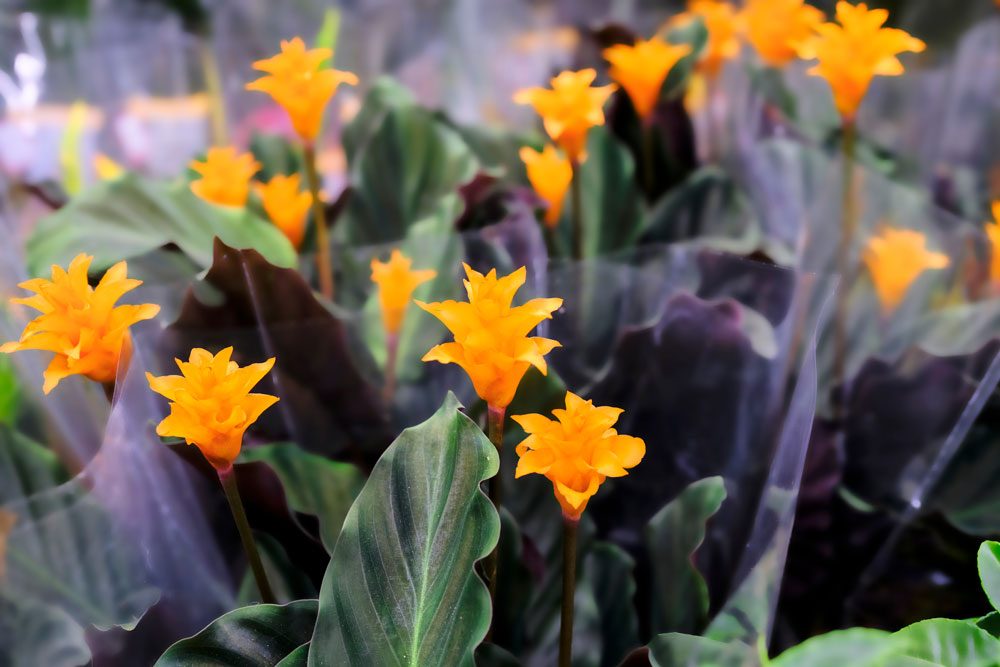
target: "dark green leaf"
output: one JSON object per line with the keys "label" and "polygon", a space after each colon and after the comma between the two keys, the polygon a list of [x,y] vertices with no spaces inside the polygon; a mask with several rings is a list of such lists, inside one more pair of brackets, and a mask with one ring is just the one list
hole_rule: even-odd
{"label": "dark green leaf", "polygon": [[652,563],[654,587],[652,618],[653,631],[698,632],[705,626],[708,610],[708,592],[706,583],[692,563],[693,555],[705,538],[706,523],[719,509],[726,496],[725,484],[722,477],[710,477],[693,483],[681,492],[679,496],[662,508],[649,522],[646,533],[646,541]]}
{"label": "dark green leaf", "polygon": [[284,235],[273,225],[251,215],[242,209],[228,209],[207,203],[193,194],[186,185],[168,186],[143,179],[133,174],[127,174],[118,179],[100,184],[83,192],[63,208],[40,221],[32,231],[27,243],[27,259],[29,270],[33,275],[42,275],[53,263],[64,266],[81,251],[94,255],[93,271],[104,269],[121,260],[143,255],[164,245],[173,244],[202,267],[208,267],[212,261],[213,237],[235,247],[256,249],[273,264],[288,267],[294,266],[297,260],[296,253]]}
{"label": "dark green leaf", "polygon": [[520,667],[521,662],[509,652],[495,644],[485,642],[476,649],[475,656],[475,665],[478,667]]}
{"label": "dark green leaf", "polygon": [[290,175],[300,173],[303,165],[301,151],[283,136],[255,133],[252,137],[248,148],[262,166],[254,178],[262,182],[266,182],[277,175]]}
{"label": "dark green leaf", "polygon": [[156,667],[188,667],[195,664],[201,667],[273,667],[309,641],[316,618],[318,605],[316,600],[301,600],[285,605],[263,604],[240,608],[221,616],[196,635],[175,643],[157,660]]}
{"label": "dark green leaf", "polygon": [[498,472],[497,452],[476,424],[459,411],[458,401],[450,394],[438,412],[423,424],[404,431],[382,456],[347,517],[322,585],[319,614],[309,656],[309,665],[408,665],[423,667],[473,665],[473,651],[486,634],[490,621],[490,604],[486,589],[473,570],[474,563],[488,554],[497,543],[500,528],[497,514],[480,488],[480,483]]}
{"label": "dark green leaf", "polygon": [[703,19],[696,17],[686,23],[668,28],[665,36],[668,41],[674,44],[687,44],[691,46],[691,51],[672,68],[663,84],[661,94],[669,97],[679,95],[687,89],[690,79],[699,60],[708,42],[709,35]]}
{"label": "dark green leaf", "polygon": [[[268,580],[271,585],[277,602],[286,603],[302,599],[315,599],[319,593],[309,576],[295,565],[282,545],[268,534],[255,533],[254,538],[260,554]],[[252,572],[248,568],[237,594],[237,606],[247,606],[260,602],[260,594]]]}
{"label": "dark green leaf", "polygon": [[56,456],[52,451],[22,435],[5,425],[0,425],[0,504],[4,504],[42,492],[60,485],[68,480],[68,475]]}
{"label": "dark green leaf", "polygon": [[17,376],[9,358],[5,355],[0,361],[0,425],[11,425],[17,416],[18,408],[20,401],[20,390]]}
{"label": "dark green leaf", "polygon": [[58,607],[29,600],[0,592],[0,664],[16,667],[77,667],[90,663],[91,656],[83,628]]}
{"label": "dark green leaf", "polygon": [[601,644],[601,667],[614,667],[633,649],[639,644],[637,616],[634,601],[636,586],[633,576],[635,564],[631,556],[619,547],[607,542],[596,542],[588,555],[584,568],[584,576],[592,584],[600,618]]}
{"label": "dark green leaf", "polygon": [[992,541],[984,541],[979,548],[977,563],[980,577],[984,591],[996,611],[1000,609],[1000,542]]}
{"label": "dark green leaf", "polygon": [[264,462],[276,473],[282,483],[289,507],[294,511],[314,515],[319,519],[321,540],[328,553],[332,553],[348,510],[364,484],[364,476],[354,465],[335,461],[305,451],[293,443],[279,443],[242,450],[239,463]]}
{"label": "dark green leaf", "polygon": [[415,99],[409,90],[390,77],[382,76],[375,80],[365,97],[359,112],[343,129],[341,139],[349,166],[353,165],[359,154],[384,121],[386,114],[393,109],[411,107],[415,105]]}
{"label": "dark green leaf", "polygon": [[350,166],[354,188],[343,220],[339,221],[336,229],[348,242],[373,244],[395,241],[405,237],[409,225],[431,214],[439,207],[441,198],[457,191],[458,186],[471,180],[478,168],[478,161],[459,135],[435,117],[431,112],[415,107],[388,108],[381,123]]}
{"label": "dark green leaf", "polygon": [[739,642],[722,642],[702,637],[677,633],[667,633],[656,636],[648,645],[650,662],[655,667],[756,667],[761,663],[757,654],[751,647]]}
{"label": "dark green leaf", "polygon": [[294,650],[278,663],[275,667],[306,667],[311,644],[307,643]]}
{"label": "dark green leaf", "polygon": [[995,637],[1000,637],[1000,612],[994,611],[976,620],[976,625],[989,633]]}

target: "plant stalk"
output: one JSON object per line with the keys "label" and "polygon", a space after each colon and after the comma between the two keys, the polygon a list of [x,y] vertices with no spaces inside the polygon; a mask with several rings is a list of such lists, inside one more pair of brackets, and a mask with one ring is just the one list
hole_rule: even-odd
{"label": "plant stalk", "polygon": [[332,302],[335,294],[334,287],[334,279],[328,230],[326,224],[324,207],[320,195],[320,183],[317,169],[315,145],[308,142],[304,147],[304,160],[308,184],[312,198],[313,221],[315,226],[316,256],[316,261],[321,294]]}
{"label": "plant stalk", "polygon": [[643,185],[646,195],[648,201],[652,201],[654,196],[653,152],[654,144],[654,128],[651,122],[644,118],[641,123],[642,141],[643,179]]}
{"label": "plant stalk", "polygon": [[213,145],[218,146],[228,145],[228,131],[226,107],[217,58],[207,35],[199,35],[198,40],[199,55],[209,101],[211,137]]}
{"label": "plant stalk", "polygon": [[261,596],[261,601],[266,604],[276,604],[277,600],[272,590],[265,571],[248,522],[237,484],[233,467],[229,465],[226,469],[217,469],[217,472],[238,529],[243,547]]}
{"label": "plant stalk", "polygon": [[847,353],[847,332],[848,296],[852,268],[851,253],[857,225],[854,178],[856,139],[856,127],[853,119],[845,119],[843,127],[842,160],[842,209],[840,237],[837,254],[837,270],[841,282],[837,295],[835,317],[833,374],[834,386],[839,392],[839,397],[835,402],[834,411],[837,418],[842,417],[846,399],[845,392]]}
{"label": "plant stalk", "polygon": [[579,520],[564,515],[563,554],[563,583],[560,630],[559,651],[559,667],[570,667],[572,662],[572,645],[574,610],[574,603],[576,580],[577,538]]}
{"label": "plant stalk", "polygon": [[387,349],[387,356],[384,374],[383,399],[384,403],[388,406],[392,401],[396,387],[396,371],[399,341],[399,336],[395,333],[387,333],[386,343]]}
{"label": "plant stalk", "polygon": [[572,158],[571,162],[572,176],[571,183],[572,209],[571,213],[573,258],[577,260],[582,260],[583,256],[583,250],[584,236],[581,185],[580,182],[580,164],[578,160]]}
{"label": "plant stalk", "polygon": [[[496,449],[498,456],[502,456],[503,435],[505,414],[505,408],[489,405],[488,410],[488,421],[487,434],[489,439]],[[495,598],[498,568],[498,547],[495,547],[487,559],[486,570],[491,603]],[[499,470],[489,481],[489,497],[495,508],[499,514],[502,501],[502,480],[501,471]]]}

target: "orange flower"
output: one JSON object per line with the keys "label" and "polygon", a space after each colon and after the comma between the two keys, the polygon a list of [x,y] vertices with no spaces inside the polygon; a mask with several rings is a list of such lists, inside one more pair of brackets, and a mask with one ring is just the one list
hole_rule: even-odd
{"label": "orange flower", "polygon": [[281,42],[281,52],[271,58],[254,62],[252,67],[267,74],[246,85],[246,89],[264,92],[270,95],[288,114],[295,130],[305,142],[312,143],[318,136],[325,107],[340,84],[357,85],[359,81],[355,74],[322,66],[325,61],[333,57],[333,51],[326,48],[306,49],[303,39],[296,37],[291,40]]}
{"label": "orange flower", "polygon": [[702,19],[708,34],[708,40],[703,54],[698,66],[708,77],[713,78],[720,72],[725,61],[736,58],[740,54],[739,17],[732,4],[719,0],[689,0],[687,11],[678,15],[671,21],[672,25],[688,22],[696,17]]}
{"label": "orange flower", "polygon": [[388,262],[384,263],[375,258],[371,260],[372,279],[377,285],[379,290],[378,294],[385,328],[389,334],[396,334],[400,330],[405,312],[416,287],[436,277],[437,272],[433,270],[411,270],[412,260],[404,255],[400,250],[394,248]]}
{"label": "orange flower", "polygon": [[656,36],[649,40],[638,39],[634,45],[618,44],[603,50],[603,56],[610,62],[609,76],[627,92],[639,116],[644,119],[648,118],[655,106],[668,73],[682,58],[692,52],[689,45],[673,45]]}
{"label": "orange flower", "polygon": [[877,236],[871,238],[863,254],[863,260],[869,271],[884,312],[891,312],[901,303],[910,285],[927,269],[940,269],[949,266],[949,258],[944,254],[927,250],[925,235],[913,230],[883,228]]}
{"label": "orange flower", "polygon": [[0,582],[4,582],[6,575],[6,554],[7,540],[17,521],[17,515],[7,509],[0,508]]}
{"label": "orange flower", "polygon": [[99,179],[103,181],[118,179],[124,172],[123,167],[105,154],[101,153],[96,153],[93,159],[93,167]]}
{"label": "orange flower", "polygon": [[585,69],[577,72],[565,71],[550,80],[551,89],[536,87],[518,91],[513,98],[517,104],[530,104],[542,118],[545,129],[552,140],[558,144],[572,161],[579,163],[585,160],[586,134],[591,127],[605,124],[603,105],[616,88],[614,84],[601,87],[591,87],[597,75],[595,69]]}
{"label": "orange flower", "polygon": [[108,269],[96,287],[91,287],[88,281],[88,270],[94,257],[81,253],[73,259],[67,270],[52,265],[52,279],[37,278],[21,283],[19,287],[34,292],[34,296],[11,299],[12,303],[21,304],[40,311],[40,315],[26,325],[19,341],[6,343],[0,347],[0,352],[8,353],[23,350],[40,350],[53,352],[55,356],[44,373],[43,391],[47,394],[65,377],[76,374],[83,375],[97,382],[109,383],[115,380],[121,356],[129,354],[130,342],[127,328],[140,321],[152,318],[160,311],[159,306],[152,304],[114,306],[116,302],[126,293],[141,285],[142,281],[127,278],[127,264],[123,261]]}
{"label": "orange flower", "polygon": [[992,224],[987,223],[985,229],[991,248],[990,278],[995,283],[1000,284],[1000,200],[992,203],[992,211],[994,219]]}
{"label": "orange flower", "polygon": [[289,176],[275,175],[267,184],[259,183],[257,189],[261,197],[264,208],[272,222],[279,228],[296,248],[300,247],[304,238],[307,219],[312,203],[312,195],[307,191],[300,191],[300,175],[294,174]]}
{"label": "orange flower", "polygon": [[538,298],[516,307],[511,306],[514,295],[525,282],[527,270],[523,267],[507,276],[498,279],[495,268],[484,276],[464,264],[468,280],[464,282],[469,299],[469,303],[450,301],[429,304],[417,301],[419,306],[439,319],[454,335],[455,341],[433,347],[422,360],[458,364],[467,372],[479,396],[492,408],[505,408],[510,404],[520,380],[531,365],[545,374],[548,370],[543,356],[561,344],[556,341],[540,337],[528,337],[527,334],[562,305],[562,298]]}
{"label": "orange flower", "polygon": [[567,518],[578,520],[590,499],[607,477],[621,477],[627,475],[627,469],[636,466],[645,455],[645,445],[642,439],[617,433],[613,427],[624,410],[619,408],[594,406],[592,401],[584,400],[571,392],[566,392],[566,408],[553,410],[554,420],[539,414],[516,415],[512,417],[528,435],[516,448],[519,459],[515,474],[519,478],[532,473],[545,475],[552,483],[555,495]]}
{"label": "orange flower", "polygon": [[573,175],[572,167],[569,161],[558,154],[554,146],[547,144],[541,153],[527,146],[520,148],[519,155],[526,168],[527,175],[537,195],[548,204],[543,222],[552,229],[558,224],[565,194],[571,183]]}
{"label": "orange flower", "polygon": [[810,70],[810,74],[826,79],[832,90],[836,107],[845,119],[852,119],[875,76],[897,76],[905,71],[897,56],[904,52],[922,52],[926,44],[902,30],[882,27],[889,15],[885,9],[868,9],[866,4],[860,3],[856,6],[842,0],[837,5],[836,16],[838,23],[828,22],[818,26],[816,35],[800,44],[798,48],[799,55],[805,59],[817,59],[819,63]]}
{"label": "orange flower", "polygon": [[796,46],[810,38],[824,19],[823,12],[817,8],[807,4],[802,0],[749,0],[741,14],[747,39],[767,65],[774,67],[783,67],[797,56]]}
{"label": "orange flower", "polygon": [[182,374],[156,377],[147,372],[146,376],[152,390],[170,400],[171,413],[158,424],[156,432],[162,437],[178,437],[197,447],[211,464],[219,470],[227,470],[239,454],[245,432],[265,410],[278,401],[276,396],[248,393],[271,369],[275,362],[274,358],[240,368],[231,358],[233,347],[227,347],[214,356],[202,348],[193,349],[187,362],[175,360]]}
{"label": "orange flower", "polygon": [[260,165],[250,153],[237,154],[236,149],[232,147],[214,147],[209,149],[204,162],[194,160],[188,165],[203,178],[191,182],[191,189],[196,195],[209,202],[225,206],[241,207],[245,205],[253,175],[260,169]]}

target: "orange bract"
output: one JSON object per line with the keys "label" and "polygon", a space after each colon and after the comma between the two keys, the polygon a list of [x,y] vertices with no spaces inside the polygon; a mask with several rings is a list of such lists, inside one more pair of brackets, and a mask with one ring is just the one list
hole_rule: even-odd
{"label": "orange bract", "polygon": [[424,356],[422,360],[458,364],[467,372],[479,396],[492,408],[506,408],[510,403],[521,379],[531,365],[544,374],[548,369],[543,355],[560,345],[557,341],[526,335],[562,305],[562,298],[538,298],[516,307],[511,306],[515,293],[525,283],[526,271],[523,267],[507,276],[498,278],[494,268],[485,276],[464,265],[467,276],[465,286],[470,302],[447,301],[438,303],[417,302],[419,306],[439,319],[454,334],[454,341],[435,346]]}
{"label": "orange bract", "polygon": [[720,72],[725,61],[736,58],[740,51],[739,26],[739,17],[733,5],[721,0],[689,0],[687,11],[680,14],[671,21],[672,24],[682,23],[697,17],[702,19],[708,34],[708,40],[698,67],[709,77],[714,77]]}
{"label": "orange bract", "polygon": [[312,143],[319,134],[325,107],[340,84],[357,85],[359,81],[355,74],[322,66],[325,61],[333,57],[332,50],[325,48],[306,49],[303,39],[296,37],[291,40],[281,42],[281,52],[270,58],[254,62],[252,67],[267,74],[246,85],[246,89],[268,93],[287,113],[295,130],[304,141]]}
{"label": "orange bract", "polygon": [[884,312],[891,312],[901,303],[909,287],[925,270],[945,268],[949,265],[949,258],[941,253],[929,251],[926,247],[926,239],[923,233],[912,230],[884,228],[875,236],[870,239],[863,253],[863,260],[868,269]]}
{"label": "orange bract", "polygon": [[742,14],[745,33],[748,40],[765,63],[774,67],[783,67],[797,56],[797,46],[811,37],[824,18],[823,12],[817,8],[807,4],[802,0],[748,0]]}
{"label": "orange bract", "polygon": [[617,433],[613,427],[624,410],[618,408],[593,406],[592,401],[584,400],[571,392],[566,392],[566,408],[553,410],[554,420],[539,414],[511,416],[526,432],[527,436],[516,448],[519,459],[515,475],[518,478],[531,473],[543,475],[552,482],[555,495],[565,515],[572,519],[579,519],[589,500],[597,491],[607,477],[619,477],[627,475],[627,469],[636,466],[645,455],[645,445],[642,439]]}
{"label": "orange bract", "polygon": [[831,22],[823,23],[816,28],[817,34],[799,45],[798,52],[803,59],[817,59],[819,63],[810,70],[810,74],[826,79],[832,90],[836,107],[845,119],[852,119],[875,76],[897,76],[905,71],[897,56],[904,52],[922,52],[926,44],[902,30],[882,27],[889,15],[885,9],[868,9],[866,4],[860,3],[856,6],[842,0],[837,5],[836,15],[837,23]]}
{"label": "orange bract", "polygon": [[238,154],[234,147],[214,147],[209,149],[203,162],[193,160],[189,167],[202,177],[191,183],[191,189],[196,195],[209,202],[226,206],[241,207],[245,205],[253,175],[260,169],[260,165],[250,153]]}
{"label": "orange bract", "polygon": [[649,40],[638,39],[633,46],[622,44],[611,46],[603,51],[603,56],[610,62],[609,76],[627,92],[639,116],[644,119],[648,117],[655,106],[666,78],[672,68],[685,56],[691,52],[690,45],[673,45],[655,36]]}
{"label": "orange bract", "polygon": [[53,352],[55,356],[44,373],[44,393],[49,393],[65,377],[78,373],[103,384],[115,381],[120,359],[123,353],[127,354],[129,345],[128,328],[139,321],[153,318],[159,311],[159,306],[152,304],[114,306],[125,293],[141,285],[142,281],[127,278],[127,263],[122,261],[109,269],[95,288],[88,283],[88,270],[94,257],[80,253],[70,264],[68,270],[53,265],[51,280],[40,278],[21,283],[19,287],[34,292],[33,296],[10,300],[40,311],[40,315],[27,324],[18,342],[7,342],[0,347],[0,352],[8,353],[23,350],[40,350]]}
{"label": "orange bract", "polygon": [[1000,200],[992,203],[992,211],[994,219],[993,223],[987,223],[985,230],[991,247],[990,278],[995,284],[1000,284]]}
{"label": "orange bract", "polygon": [[290,176],[276,175],[265,184],[258,184],[257,190],[260,195],[264,209],[275,226],[279,228],[296,248],[300,247],[304,238],[308,214],[312,203],[312,197],[309,191],[300,191],[300,175],[294,174]]}
{"label": "orange bract", "polygon": [[548,145],[540,152],[526,146],[520,149],[519,155],[526,168],[528,178],[537,195],[548,205],[543,220],[548,227],[553,228],[557,225],[561,214],[565,194],[571,183],[573,175],[572,167],[569,161],[560,155],[554,146]]}
{"label": "orange bract", "polygon": [[586,137],[589,128],[605,123],[603,105],[617,87],[613,85],[592,87],[596,74],[595,69],[586,69],[576,72],[566,70],[550,80],[551,89],[537,87],[520,90],[514,95],[514,101],[520,104],[530,104],[542,118],[546,132],[555,143],[559,145],[571,160],[579,163],[585,159]]}
{"label": "orange bract", "polygon": [[7,540],[17,521],[17,515],[6,509],[0,508],[0,584],[6,579],[6,562]]}
{"label": "orange bract", "polygon": [[265,410],[278,401],[277,397],[266,394],[254,394],[249,392],[273,367],[275,359],[240,367],[230,359],[234,348],[227,347],[215,355],[201,348],[192,349],[188,362],[175,360],[182,374],[156,377],[147,372],[146,376],[152,390],[166,397],[170,402],[171,413],[158,424],[156,432],[163,437],[178,437],[197,447],[214,467],[221,470],[228,468],[239,454],[245,432]]}
{"label": "orange bract", "polygon": [[433,270],[412,270],[412,259],[406,257],[399,249],[393,249],[389,261],[384,263],[375,258],[371,260],[372,280],[378,285],[378,296],[385,328],[388,333],[395,334],[400,330],[405,312],[409,304],[414,290],[420,285],[436,277],[437,272]]}

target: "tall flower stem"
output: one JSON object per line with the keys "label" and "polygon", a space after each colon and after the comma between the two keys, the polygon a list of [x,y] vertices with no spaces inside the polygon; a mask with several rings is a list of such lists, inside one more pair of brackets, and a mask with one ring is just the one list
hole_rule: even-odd
{"label": "tall flower stem", "polygon": [[843,130],[841,230],[837,254],[837,270],[841,282],[837,296],[835,317],[833,375],[834,385],[842,393],[835,406],[835,411],[838,417],[843,417],[844,385],[846,377],[847,347],[847,326],[848,294],[852,269],[851,254],[857,224],[854,177],[856,138],[856,127],[853,120],[845,118]]}
{"label": "tall flower stem", "polygon": [[399,338],[398,333],[387,333],[386,341],[387,355],[384,375],[383,398],[386,405],[390,404],[394,395],[396,386],[396,370],[398,354]]}
{"label": "tall flower stem", "polygon": [[[488,410],[488,419],[487,434],[491,442],[497,450],[498,456],[502,456],[503,437],[505,413],[505,408],[489,405]],[[494,548],[487,560],[487,569],[488,585],[491,601],[495,599],[497,580],[498,548]],[[499,514],[502,501],[502,480],[501,473],[499,470],[489,482],[489,493],[490,499]]]}
{"label": "tall flower stem", "polygon": [[198,50],[210,106],[211,138],[214,145],[219,146],[228,145],[228,127],[226,117],[226,106],[218,62],[211,44],[209,35],[201,33],[198,37]]}
{"label": "tall flower stem", "polygon": [[325,218],[325,211],[320,195],[320,183],[317,169],[315,144],[309,143],[304,146],[304,159],[307,179],[312,199],[313,219],[316,231],[315,239],[317,248],[316,260],[319,277],[320,291],[326,298],[332,301],[334,297],[334,280],[328,231]]}
{"label": "tall flower stem", "polygon": [[260,593],[262,602],[266,604],[275,604],[277,601],[268,580],[248,522],[242,501],[237,486],[234,470],[231,465],[225,469],[217,470],[218,475],[238,529],[243,547]]}
{"label": "tall flower stem", "polygon": [[654,182],[653,166],[654,162],[653,158],[654,146],[654,129],[652,123],[643,118],[641,125],[642,139],[643,185],[648,201],[652,201],[653,196]]}
{"label": "tall flower stem", "polygon": [[573,258],[580,261],[583,257],[583,246],[584,238],[582,200],[580,177],[580,162],[575,159],[571,159],[572,176],[571,183],[572,210],[571,213]]}
{"label": "tall flower stem", "polygon": [[570,667],[572,660],[572,645],[575,589],[576,582],[577,539],[579,520],[564,515],[563,553],[563,582],[558,667]]}

